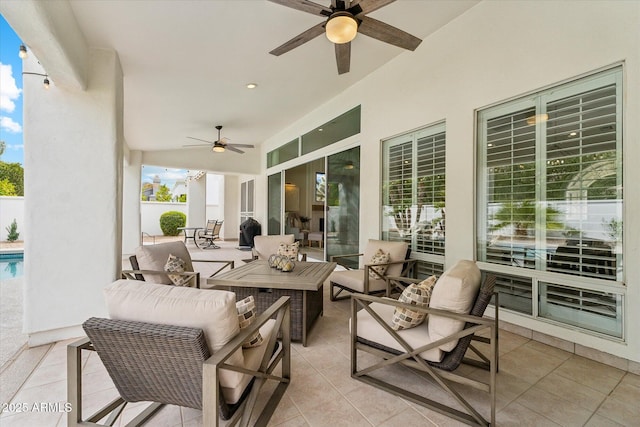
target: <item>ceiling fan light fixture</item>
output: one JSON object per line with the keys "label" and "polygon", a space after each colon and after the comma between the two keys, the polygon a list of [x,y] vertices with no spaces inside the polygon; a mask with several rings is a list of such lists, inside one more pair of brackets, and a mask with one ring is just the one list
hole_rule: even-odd
{"label": "ceiling fan light fixture", "polygon": [[332,42],[338,44],[342,44],[350,42],[356,37],[358,25],[357,22],[351,13],[342,11],[340,12],[336,12],[330,16],[329,20],[327,21],[325,29],[327,38]]}
{"label": "ceiling fan light fixture", "polygon": [[225,151],[225,147],[219,144],[215,144],[212,149],[213,152],[217,152],[220,153]]}

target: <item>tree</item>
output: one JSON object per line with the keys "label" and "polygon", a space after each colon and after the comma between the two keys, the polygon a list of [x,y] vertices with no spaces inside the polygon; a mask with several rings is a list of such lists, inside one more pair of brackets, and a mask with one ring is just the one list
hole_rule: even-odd
{"label": "tree", "polygon": [[7,179],[14,187],[16,196],[24,196],[24,169],[20,163],[8,163],[0,161],[0,181]]}
{"label": "tree", "polygon": [[[516,236],[527,236],[530,230],[534,230],[536,222],[536,206],[534,202],[530,200],[519,202],[505,202],[493,218],[497,222],[492,228],[493,231],[512,225]],[[551,207],[546,207],[546,230],[560,230],[564,228],[563,223],[558,220],[561,212]]]}
{"label": "tree", "polygon": [[159,188],[157,193],[155,195],[156,201],[163,202],[168,202],[172,201],[173,197],[169,189],[166,185],[162,184]]}
{"label": "tree", "polygon": [[7,178],[0,180],[0,196],[17,196],[15,189],[15,187]]}

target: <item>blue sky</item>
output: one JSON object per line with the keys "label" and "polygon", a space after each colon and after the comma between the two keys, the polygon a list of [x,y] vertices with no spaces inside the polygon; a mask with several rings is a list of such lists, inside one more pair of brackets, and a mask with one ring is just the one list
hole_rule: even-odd
{"label": "blue sky", "polygon": [[9,163],[24,163],[23,137],[22,126],[22,61],[18,56],[20,40],[0,14],[0,139],[6,142],[6,149],[0,160]]}
{"label": "blue sky", "polygon": [[185,180],[187,175],[187,170],[181,169],[176,169],[153,166],[143,165],[142,170],[142,184],[147,182],[151,183],[156,175],[160,176],[161,183],[167,186],[171,190],[177,180]]}

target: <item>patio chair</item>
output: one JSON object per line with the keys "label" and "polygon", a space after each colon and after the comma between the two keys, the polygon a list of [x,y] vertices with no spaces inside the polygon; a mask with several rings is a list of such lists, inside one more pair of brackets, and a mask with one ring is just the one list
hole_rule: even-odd
{"label": "patio chair", "polygon": [[[427,307],[421,307],[396,300],[365,295],[353,295],[351,304],[351,374],[353,378],[468,424],[486,426],[495,425],[496,375],[498,368],[498,295],[494,293],[495,277],[487,274],[481,287],[481,273],[473,261],[460,261],[442,275],[433,288]],[[410,368],[420,377],[429,381],[447,394],[441,399],[431,390],[428,396],[424,395],[425,388],[394,384],[392,375],[374,376],[374,371],[399,363]],[[490,421],[484,418],[452,383],[463,384],[487,393],[490,406]],[[427,315],[425,322],[409,329],[393,330],[393,319],[396,309],[405,309]],[[456,371],[462,362],[489,371],[488,380],[482,381],[464,376],[465,371]],[[382,361],[363,366],[360,350],[380,357]],[[483,314],[492,297],[496,297],[494,318],[484,318]],[[488,356],[484,355],[472,341],[488,344]],[[459,404],[457,408],[448,406],[451,397]]]}
{"label": "patio chair", "polygon": [[[183,241],[175,241],[152,245],[140,246],[136,249],[135,254],[129,257],[132,269],[121,271],[122,278],[145,281],[152,283],[187,286],[200,288],[201,274],[194,269],[193,263],[212,263],[223,264],[208,277],[211,277],[228,267],[233,270],[235,264],[233,260],[192,260],[188,250]],[[171,268],[167,269],[167,264],[171,255],[184,262],[182,268]]]}
{"label": "patio chair", "polygon": [[[254,247],[252,248],[253,260],[268,260],[272,254],[277,254],[281,243],[288,245],[293,245],[295,242],[295,238],[293,234],[286,234],[284,235],[262,235],[254,237]],[[298,252],[298,261],[307,261],[307,254]]]}
{"label": "patio chair", "polygon": [[[137,415],[127,426],[136,426],[144,423],[165,405],[176,405],[202,410],[202,426],[217,426],[220,419],[229,421],[229,425],[267,425],[290,381],[290,303],[288,297],[282,297],[246,327],[241,330],[234,294],[230,292],[134,283],[128,280],[118,280],[104,289],[111,319],[90,318],[82,325],[88,336],[67,346],[67,392],[71,410],[67,417],[68,426],[113,426],[129,402],[154,402]],[[85,417],[83,410],[83,350],[97,352],[120,396],[92,415]],[[258,330],[263,340],[261,345],[246,348],[246,344]],[[265,407],[254,413],[261,392],[260,400],[269,392]],[[276,383],[275,388],[262,388],[267,382]],[[96,424],[105,417],[105,424]],[[280,364],[282,369],[273,373]]]}
{"label": "patio chair", "polygon": [[[348,254],[332,256],[331,260],[344,267],[345,271],[334,271],[329,278],[330,282],[330,301],[348,298],[350,295],[338,296],[344,291],[352,293],[375,294],[384,294],[390,297],[391,291],[387,276],[406,276],[415,274],[415,267],[417,260],[409,259],[410,251],[407,243],[402,241],[387,241],[370,239],[363,253],[355,254]],[[361,256],[364,263],[363,268],[353,269],[357,259]],[[380,253],[388,255],[374,262],[374,256]]]}
{"label": "patio chair", "polygon": [[198,231],[197,238],[199,245],[202,249],[219,249],[220,247],[213,242],[220,239],[220,231],[223,224],[223,220],[208,220],[207,222],[206,229]]}

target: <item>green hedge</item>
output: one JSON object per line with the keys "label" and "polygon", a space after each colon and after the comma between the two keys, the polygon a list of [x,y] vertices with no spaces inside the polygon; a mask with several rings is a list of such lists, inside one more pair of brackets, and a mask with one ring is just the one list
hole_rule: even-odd
{"label": "green hedge", "polygon": [[164,235],[169,236],[177,236],[181,230],[178,230],[178,227],[185,227],[186,223],[186,216],[184,213],[177,211],[167,211],[161,215],[160,220],[160,226]]}

